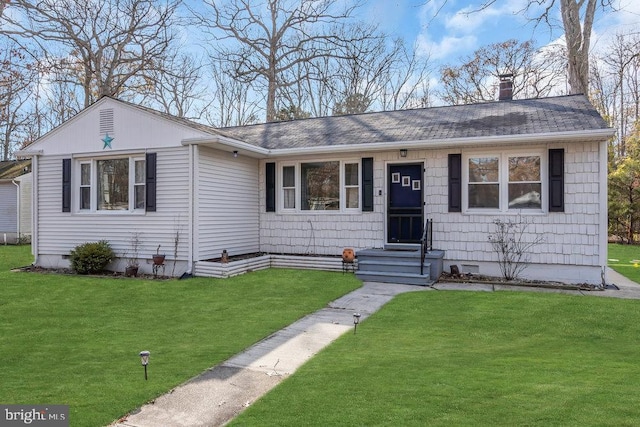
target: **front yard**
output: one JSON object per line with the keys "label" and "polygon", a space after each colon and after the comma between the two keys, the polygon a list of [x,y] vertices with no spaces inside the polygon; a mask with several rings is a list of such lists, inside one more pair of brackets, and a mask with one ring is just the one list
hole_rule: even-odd
{"label": "front yard", "polygon": [[359,325],[356,334],[345,334],[233,421],[232,426],[512,426],[637,426],[640,419],[640,362],[640,301],[588,296],[517,292],[428,291],[400,295]]}
{"label": "front yard", "polygon": [[[640,419],[640,363],[640,301],[524,292],[442,292],[430,291],[400,295],[360,325],[357,334],[344,335],[232,422],[241,426],[357,425],[475,425],[573,425],[632,426]],[[102,278],[29,273],[10,273],[8,269],[30,263],[29,247],[0,247],[0,365],[2,369],[0,403],[70,404],[71,426],[98,426],[106,424],[316,309],[361,285],[353,275],[315,271],[270,269],[227,279],[151,280]],[[613,267],[634,279],[639,247],[616,247],[610,248]],[[138,354],[142,350],[150,350],[149,381],[145,381]]]}
{"label": "front yard", "polygon": [[[228,279],[150,280],[104,278],[9,272],[10,268],[27,265],[31,260],[28,247],[0,246],[0,366],[2,370],[0,401],[5,404],[70,404],[71,426],[98,426],[107,424],[151,399],[237,353],[254,343],[359,286],[360,282],[351,275],[314,271],[271,269]],[[143,350],[150,350],[149,378],[146,382],[138,353]]]}

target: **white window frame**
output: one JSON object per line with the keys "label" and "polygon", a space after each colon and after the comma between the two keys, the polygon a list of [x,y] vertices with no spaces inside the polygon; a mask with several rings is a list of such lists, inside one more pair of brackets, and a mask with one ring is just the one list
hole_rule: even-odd
{"label": "white window frame", "polygon": [[[135,183],[135,164],[139,161],[146,162],[145,154],[136,154],[134,155],[127,155],[86,158],[77,158],[74,163],[72,172],[73,180],[72,202],[74,212],[82,214],[118,215],[135,213],[142,214],[146,212],[146,202],[144,207],[140,208],[135,208],[135,186],[146,186],[146,176],[143,182]],[[97,182],[98,161],[125,159],[129,160],[128,193],[129,191],[128,204],[128,209],[114,210],[100,210],[97,206],[98,199],[97,194],[98,189]],[[83,164],[90,164],[90,209],[81,209],[80,201],[81,175],[81,168]],[[145,173],[146,171],[146,163],[145,164]]]}
{"label": "white window frame", "polygon": [[[361,212],[362,198],[362,168],[361,159],[310,159],[291,162],[281,162],[277,164],[277,179],[278,209],[281,213],[314,214],[326,215],[340,213],[357,213]],[[302,164],[309,163],[323,163],[326,162],[339,162],[339,183],[340,191],[339,198],[340,208],[336,210],[303,210],[301,198],[302,193],[301,186],[301,178]],[[346,187],[356,188],[356,185],[346,186],[346,173],[345,169],[347,164],[357,164],[358,170],[358,208],[346,208]],[[294,167],[295,173],[295,208],[284,208],[284,189],[283,184],[285,167]]]}
{"label": "white window frame", "polygon": [[[547,186],[548,176],[548,151],[542,148],[539,149],[533,148],[528,150],[482,151],[476,151],[464,153],[462,157],[462,177],[463,187],[462,194],[463,212],[477,214],[494,214],[498,213],[505,214],[511,213],[516,214],[539,214],[547,212],[548,196],[548,190]],[[540,157],[541,208],[509,208],[509,158],[514,157],[526,157],[529,156]],[[494,157],[498,157],[498,167],[499,201],[498,208],[469,208],[469,159],[480,157],[485,158]]]}
{"label": "white window frame", "polygon": [[[362,204],[362,183],[361,160],[344,160],[340,165],[340,202],[341,210],[348,212],[359,212]],[[357,185],[347,185],[346,180],[346,169],[347,165],[351,165],[356,164],[358,169],[357,172]],[[358,192],[357,196],[358,206],[354,208],[347,207],[347,188],[357,188]]]}
{"label": "white window frame", "polygon": [[[299,172],[299,166],[295,163],[281,163],[279,167],[278,181],[279,183],[278,187],[280,204],[279,209],[284,212],[295,212],[299,209],[300,205],[300,195]],[[285,208],[285,199],[284,195],[285,191],[284,182],[284,167],[294,167],[294,208]],[[288,186],[287,189],[291,189]]]}
{"label": "white window frame", "polygon": [[[78,210],[84,212],[91,210],[93,189],[95,186],[93,175],[93,171],[94,167],[93,163],[89,161],[80,161],[78,167],[78,194],[77,196]],[[89,208],[82,208],[82,188],[89,188]],[[88,166],[89,170],[89,184],[82,184],[82,166]]]}

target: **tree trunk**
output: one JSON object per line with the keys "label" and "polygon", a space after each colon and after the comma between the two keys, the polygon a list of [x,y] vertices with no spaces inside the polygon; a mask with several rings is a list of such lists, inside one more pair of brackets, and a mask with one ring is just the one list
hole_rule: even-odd
{"label": "tree trunk", "polygon": [[588,0],[584,16],[584,24],[581,23],[580,10],[584,0],[561,0],[561,11],[567,48],[568,77],[571,94],[588,94],[589,53],[591,32],[597,3],[596,0]]}

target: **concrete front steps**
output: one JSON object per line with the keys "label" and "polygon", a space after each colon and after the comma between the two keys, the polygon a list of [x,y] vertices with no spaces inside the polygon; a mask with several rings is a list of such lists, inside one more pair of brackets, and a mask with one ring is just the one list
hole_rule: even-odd
{"label": "concrete front steps", "polygon": [[358,269],[355,276],[364,281],[429,286],[436,282],[442,273],[444,252],[440,250],[432,250],[426,253],[422,276],[420,272],[420,248],[411,248],[393,249],[388,248],[384,249],[371,249],[361,250],[357,252]]}

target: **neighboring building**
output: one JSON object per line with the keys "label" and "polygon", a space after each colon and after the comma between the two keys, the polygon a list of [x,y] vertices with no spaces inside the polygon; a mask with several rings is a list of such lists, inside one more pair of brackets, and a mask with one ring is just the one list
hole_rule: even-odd
{"label": "neighboring building", "polygon": [[21,161],[4,161],[0,162],[0,244],[14,243],[19,242],[28,242],[31,238],[31,183],[32,177],[30,160],[23,160]]}
{"label": "neighboring building", "polygon": [[443,251],[445,268],[454,263],[463,270],[499,276],[496,254],[487,240],[496,219],[524,218],[531,223],[526,238],[542,234],[545,242],[537,246],[524,276],[573,282],[600,283],[607,252],[607,140],[614,134],[584,95],[540,99],[499,101],[479,104],[317,118],[220,129],[216,129],[105,97],[19,153],[33,159],[35,203],[33,248],[36,264],[46,267],[66,266],[69,251],[79,243],[107,239],[121,257],[126,258],[132,233],[141,232],[141,269],[150,271],[150,258],[159,244],[172,264],[172,274],[197,273],[199,262],[219,257],[224,249],[230,255],[257,253],[339,255],[346,246],[359,251],[369,248],[409,249],[418,246],[426,219],[433,219],[433,247]]}

